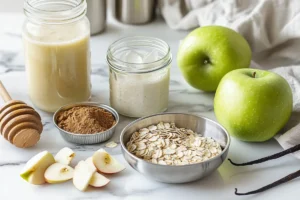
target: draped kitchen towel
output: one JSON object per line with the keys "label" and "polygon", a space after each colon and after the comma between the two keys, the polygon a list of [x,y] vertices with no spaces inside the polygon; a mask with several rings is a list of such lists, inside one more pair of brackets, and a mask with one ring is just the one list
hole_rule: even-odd
{"label": "draped kitchen towel", "polygon": [[[163,16],[170,27],[177,30],[187,30],[206,25],[221,25],[229,27],[237,31],[243,35],[249,43],[253,52],[252,67],[256,68],[267,69],[277,73],[284,77],[289,83],[293,91],[293,98],[294,104],[292,116],[288,123],[285,127],[275,138],[284,149],[288,148],[300,143],[300,0],[200,0],[159,0],[159,5]],[[300,159],[300,152],[293,154]]]}

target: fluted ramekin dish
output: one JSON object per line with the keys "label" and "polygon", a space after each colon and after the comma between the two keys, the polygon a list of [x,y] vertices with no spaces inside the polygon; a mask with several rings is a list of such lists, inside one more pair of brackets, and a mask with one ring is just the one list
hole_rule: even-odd
{"label": "fluted ramekin dish", "polygon": [[[64,140],[65,140],[72,143],[85,145],[88,144],[94,144],[103,142],[109,140],[113,135],[115,131],[115,127],[116,127],[119,121],[119,117],[118,113],[114,109],[107,105],[94,102],[84,102],[82,103],[76,103],[70,104],[63,106],[56,111],[53,116],[53,122],[55,126],[59,131]],[[66,110],[73,108],[71,107],[75,107],[78,106],[93,106],[101,108],[106,110],[111,113],[114,116],[115,120],[115,124],[109,129],[105,131],[97,133],[91,134],[84,134],[72,133],[64,130],[60,128],[57,124],[57,118],[59,113]]]}
{"label": "fluted ramekin dish", "polygon": [[[179,113],[162,113],[141,118],[134,121],[125,127],[122,131],[120,136],[120,140],[123,156],[130,166],[145,176],[160,182],[171,183],[182,183],[194,181],[202,178],[212,173],[223,163],[227,156],[230,144],[230,137],[227,131],[220,125],[216,122],[207,118],[198,115]],[[130,153],[126,147],[127,142],[130,140],[132,134],[142,128],[158,123],[161,122],[174,122],[177,127],[190,129],[207,137],[211,137],[219,143],[222,148],[222,152],[217,156],[209,159],[205,161],[193,164],[175,166],[155,164],[146,161]]]}

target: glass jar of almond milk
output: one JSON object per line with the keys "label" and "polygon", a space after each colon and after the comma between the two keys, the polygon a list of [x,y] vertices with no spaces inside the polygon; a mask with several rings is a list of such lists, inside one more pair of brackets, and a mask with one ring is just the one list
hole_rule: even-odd
{"label": "glass jar of almond milk", "polygon": [[109,48],[107,54],[107,61],[110,68],[109,82],[110,82],[110,105],[117,110],[120,114],[131,117],[140,117],[162,112],[166,110],[168,106],[169,92],[170,67],[172,58],[168,44],[160,39],[149,37],[129,37],[121,39],[113,43]]}
{"label": "glass jar of almond milk", "polygon": [[88,100],[91,94],[90,73],[90,47],[89,43],[90,35],[90,27],[89,22],[85,15],[87,6],[85,0],[25,0],[24,7],[24,12],[27,18],[24,23],[22,33],[24,45],[25,57],[25,61],[29,91],[29,95],[34,105],[43,110],[50,112],[54,112],[60,107],[68,103],[84,101]]}

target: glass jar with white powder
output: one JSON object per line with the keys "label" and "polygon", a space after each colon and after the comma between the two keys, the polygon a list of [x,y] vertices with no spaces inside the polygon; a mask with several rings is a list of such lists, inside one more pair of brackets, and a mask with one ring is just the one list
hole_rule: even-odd
{"label": "glass jar with white powder", "polygon": [[127,37],[114,42],[109,48],[107,54],[107,61],[110,68],[110,75],[109,79],[110,83],[110,105],[117,110],[120,114],[131,117],[140,117],[166,111],[168,106],[169,92],[170,68],[172,58],[168,44],[160,39],[149,37],[133,36],[135,37]]}

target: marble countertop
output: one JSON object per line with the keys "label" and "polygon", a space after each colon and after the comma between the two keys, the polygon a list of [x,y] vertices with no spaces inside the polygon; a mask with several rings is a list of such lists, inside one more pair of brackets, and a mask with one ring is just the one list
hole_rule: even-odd
{"label": "marble countertop", "polygon": [[[289,155],[277,160],[255,166],[243,167],[234,167],[226,160],[217,171],[202,180],[186,184],[164,184],[147,179],[130,167],[122,157],[120,146],[106,150],[115,156],[119,160],[127,166],[126,170],[116,176],[110,176],[112,182],[104,188],[96,189],[90,189],[84,193],[79,191],[69,182],[60,184],[37,186],[31,185],[22,180],[19,175],[20,170],[31,157],[40,151],[47,150],[54,153],[66,146],[72,148],[77,154],[73,164],[90,156],[98,149],[104,147],[104,144],[80,146],[65,142],[52,124],[52,115],[40,111],[43,120],[44,130],[40,141],[34,148],[26,149],[18,149],[0,137],[0,199],[45,199],[69,199],[73,200],[80,199],[130,199],[134,200],[147,199],[220,199],[225,200],[242,199],[262,199],[266,200],[287,199],[299,199],[299,179],[258,195],[239,197],[234,195],[234,188],[238,188],[242,192],[252,190],[274,181],[286,175],[299,169],[300,161]],[[166,41],[171,47],[173,58],[170,87],[170,98],[168,111],[185,112],[199,114],[215,120],[213,109],[213,93],[205,93],[194,90],[185,83],[176,65],[176,54],[180,40],[184,38],[187,32],[179,32],[169,29],[160,17],[148,25],[138,26],[123,25],[109,18],[106,31],[102,34],[92,37],[91,41],[92,61],[92,100],[107,104],[109,103],[108,68],[105,61],[106,51],[110,43],[121,37],[136,35],[143,35],[157,37]],[[0,78],[11,94],[12,98],[19,99],[31,104],[27,94],[27,88],[22,46],[20,33],[23,20],[22,14],[6,13],[0,13]],[[280,151],[280,147],[274,139],[264,143],[246,143],[237,141],[233,137],[228,157],[240,162],[254,159]],[[112,140],[118,142],[120,133],[123,127],[134,119],[122,117]]]}

